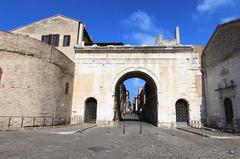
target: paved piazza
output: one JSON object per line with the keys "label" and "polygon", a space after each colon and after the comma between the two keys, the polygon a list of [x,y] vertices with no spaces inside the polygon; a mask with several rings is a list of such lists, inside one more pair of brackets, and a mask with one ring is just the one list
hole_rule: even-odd
{"label": "paved piazza", "polygon": [[[126,124],[126,132],[124,136],[121,123],[119,125],[112,128],[100,128],[98,127],[92,128],[82,133],[63,135],[45,133],[48,131],[38,131],[34,130],[22,131],[0,131],[0,159],[36,159],[77,159],[75,158],[84,159],[93,159],[97,158],[102,159],[121,159],[125,158],[130,159],[137,159],[142,158],[147,159],[178,158],[224,158],[240,158],[240,139],[213,139],[199,136],[186,132],[178,130],[175,136],[172,136],[172,130],[161,129],[157,130],[157,128],[149,124],[143,123],[143,135],[139,134],[139,122],[128,121]],[[234,155],[229,153],[230,149],[234,151]]]}

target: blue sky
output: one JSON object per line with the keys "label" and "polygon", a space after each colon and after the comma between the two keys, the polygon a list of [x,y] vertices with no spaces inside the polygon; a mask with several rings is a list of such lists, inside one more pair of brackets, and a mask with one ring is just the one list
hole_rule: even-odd
{"label": "blue sky", "polygon": [[173,32],[176,25],[180,26],[182,44],[197,44],[202,45],[206,44],[209,38],[218,24],[228,20],[240,17],[240,0],[156,0],[89,0],[85,1],[79,0],[43,0],[39,1],[27,0],[6,0],[1,2],[0,19],[0,30],[7,30],[15,28],[59,13],[68,16],[79,19],[87,25],[88,31],[89,33],[96,42],[113,41],[123,42],[126,44],[148,44],[153,42],[155,37],[158,33],[162,33],[167,38],[173,37]]}
{"label": "blue sky", "polygon": [[138,88],[143,88],[145,84],[145,81],[139,78],[132,78],[125,80],[124,83],[127,89],[128,91],[129,89],[130,95],[130,99],[131,103],[133,102],[134,98],[137,94],[138,92]]}
{"label": "blue sky", "polygon": [[[176,26],[180,26],[181,40],[181,44],[190,44],[205,45],[208,41],[213,32],[218,24],[226,22],[240,17],[240,0],[155,0],[88,0],[84,1],[80,0],[43,0],[39,1],[29,0],[1,0],[0,21],[0,30],[9,30],[59,13],[71,17],[78,19],[87,25],[87,28],[89,33],[95,42],[122,42],[126,44],[138,45],[153,44],[155,40],[155,36],[160,33],[166,38],[173,38],[173,32]],[[125,83],[131,86],[130,90],[143,85],[143,81],[132,79]],[[136,81],[140,82],[138,85]]]}

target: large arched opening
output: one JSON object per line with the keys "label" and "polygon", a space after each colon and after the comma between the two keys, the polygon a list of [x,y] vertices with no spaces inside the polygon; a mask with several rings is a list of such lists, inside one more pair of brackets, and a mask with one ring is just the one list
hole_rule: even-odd
{"label": "large arched opening", "polygon": [[89,98],[87,98],[85,102],[85,106],[84,121],[86,123],[96,123],[97,107],[97,100],[95,98],[91,97]]}
{"label": "large arched opening", "polygon": [[[124,100],[122,99],[126,99],[126,97],[124,98],[123,90],[125,90],[124,87],[124,81],[125,81],[132,78],[136,78],[144,80],[145,82],[144,86],[138,90],[138,94],[131,105],[131,113],[135,113],[139,117],[138,120],[150,123],[154,125],[157,125],[158,121],[158,101],[157,90],[157,86],[155,82],[151,76],[144,72],[140,71],[132,71],[124,74],[119,78],[115,85],[114,102],[114,116],[113,120],[115,121],[119,121],[124,120],[124,115],[129,112],[125,109],[127,108],[122,101]],[[128,93],[125,94],[128,95]]]}

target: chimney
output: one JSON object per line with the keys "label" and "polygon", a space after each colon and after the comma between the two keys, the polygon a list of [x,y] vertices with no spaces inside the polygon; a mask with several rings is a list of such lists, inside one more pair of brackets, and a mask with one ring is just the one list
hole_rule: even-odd
{"label": "chimney", "polygon": [[155,44],[159,46],[162,46],[163,44],[163,39],[161,34],[159,34],[156,38]]}
{"label": "chimney", "polygon": [[84,37],[84,26],[81,22],[80,24],[79,29],[79,34],[78,43],[79,45],[84,46],[83,35]]}
{"label": "chimney", "polygon": [[175,33],[175,37],[177,45],[180,45],[180,33],[179,26],[177,26],[176,29]]}

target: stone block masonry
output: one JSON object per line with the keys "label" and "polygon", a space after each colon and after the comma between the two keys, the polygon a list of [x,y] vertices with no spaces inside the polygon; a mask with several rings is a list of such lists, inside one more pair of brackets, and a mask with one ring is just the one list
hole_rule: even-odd
{"label": "stone block masonry", "polygon": [[[50,116],[54,117],[61,116],[71,116],[72,94],[73,89],[74,67],[74,63],[60,51],[44,43],[26,36],[0,31],[0,67],[2,72],[0,84],[0,116]],[[6,123],[0,121],[0,126]]]}

